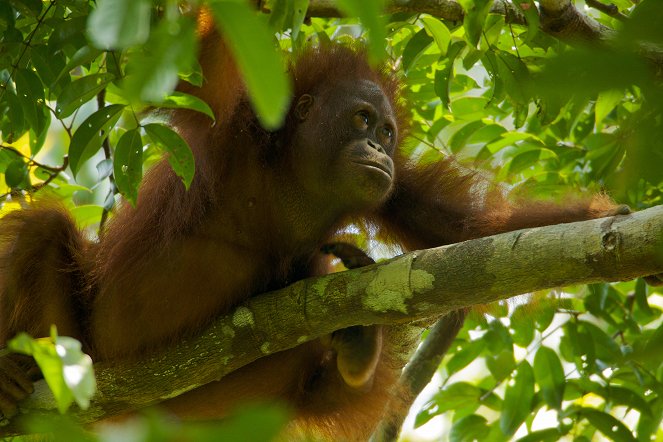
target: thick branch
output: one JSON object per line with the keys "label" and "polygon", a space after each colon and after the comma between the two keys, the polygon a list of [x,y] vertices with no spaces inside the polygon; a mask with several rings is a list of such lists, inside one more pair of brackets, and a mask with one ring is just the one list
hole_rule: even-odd
{"label": "thick branch", "polygon": [[[297,346],[301,343],[349,326],[376,324],[400,324],[424,318],[439,317],[457,309],[495,301],[528,292],[565,285],[629,279],[663,272],[663,205],[637,213],[570,224],[523,230],[407,254],[385,262],[354,270],[301,281],[283,289],[253,298],[231,314],[221,317],[201,336],[185,340],[173,347],[140,361],[96,365],[99,391],[89,410],[75,410],[71,413],[82,422],[90,422],[157,403],[218,379],[263,356]],[[53,413],[54,403],[44,385],[38,385],[38,391],[22,404],[23,410],[32,414]],[[0,436],[14,434],[18,431],[13,425],[0,429]]]}
{"label": "thick branch", "polygon": [[[613,29],[606,27],[577,9],[571,0],[539,0],[540,29],[544,32],[571,44],[596,44],[605,43],[614,39],[617,34]],[[387,2],[386,13],[406,13],[417,14],[426,13],[435,17],[453,22],[462,22],[464,17],[464,10],[456,0],[391,0]],[[515,2],[503,0],[495,0],[491,8],[491,13],[504,15],[506,23],[526,25],[527,21],[523,13],[515,6]],[[307,16],[312,17],[342,17],[340,11],[334,7],[334,0],[310,0]],[[663,51],[654,45],[641,43],[638,50],[651,64],[659,76],[663,71]]]}
{"label": "thick branch", "polygon": [[[569,0],[540,0],[541,16],[541,26],[542,30],[564,40],[604,40],[613,36],[613,31],[578,11]],[[453,22],[462,22],[464,15],[463,9],[457,1],[453,0],[392,0],[387,3],[386,12],[391,13],[404,13],[419,14],[424,13]],[[491,13],[504,15],[507,23],[526,25],[526,18],[513,2],[509,1],[495,0],[491,8]],[[333,0],[311,0],[309,6],[307,14],[311,17],[339,17],[343,14],[335,8]]]}

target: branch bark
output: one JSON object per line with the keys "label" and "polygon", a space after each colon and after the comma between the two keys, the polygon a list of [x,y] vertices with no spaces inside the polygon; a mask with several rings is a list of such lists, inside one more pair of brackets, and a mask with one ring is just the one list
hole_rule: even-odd
{"label": "branch bark", "polygon": [[[545,32],[567,41],[590,41],[605,40],[614,37],[614,31],[604,26],[577,10],[570,0],[539,0],[541,19],[540,23],[541,29]],[[460,4],[454,0],[392,0],[387,3],[386,13],[405,13],[418,14],[425,13],[435,17],[453,22],[463,22],[464,12]],[[504,15],[507,23],[527,25],[526,18],[513,2],[507,1],[495,0],[491,8],[491,13]],[[312,17],[342,17],[341,12],[335,8],[333,0],[310,0],[307,16]]]}
{"label": "branch bark", "polygon": [[[409,253],[385,262],[353,270],[300,281],[288,287],[253,298],[230,314],[221,317],[201,336],[184,340],[177,345],[138,361],[119,361],[95,365],[99,391],[88,410],[72,409],[71,415],[82,423],[92,422],[157,403],[216,380],[263,356],[290,348],[340,329],[356,325],[385,324],[404,324],[417,320],[442,316],[459,309],[492,302],[528,292],[566,285],[630,279],[663,272],[663,205],[629,215],[516,231],[437,248]],[[38,383],[35,393],[21,404],[21,412],[39,416],[57,413],[54,401],[44,383]],[[20,434],[14,422],[0,429],[0,436]]]}

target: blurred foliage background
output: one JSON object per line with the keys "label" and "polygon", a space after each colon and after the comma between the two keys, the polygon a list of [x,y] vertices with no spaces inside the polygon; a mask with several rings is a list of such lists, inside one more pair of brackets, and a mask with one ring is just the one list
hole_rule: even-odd
{"label": "blurred foliage background", "polygon": [[[288,103],[290,89],[283,63],[308,44],[365,40],[372,58],[394,68],[402,79],[414,124],[410,138],[402,148],[422,163],[453,154],[462,164],[492,173],[513,194],[552,198],[567,190],[602,191],[637,210],[662,203],[663,192],[663,3],[659,0],[588,0],[570,4],[597,25],[602,38],[566,39],[541,25],[541,10],[564,0],[501,2],[501,9],[488,0],[439,1],[438,14],[390,9],[391,2],[376,0],[337,0],[334,6],[347,18],[307,16],[316,0],[269,0],[256,6],[240,0],[207,0],[209,6],[235,54],[256,111],[265,127],[279,127]],[[203,80],[196,60],[195,9],[204,1],[152,0],[0,0],[0,215],[36,198],[57,198],[70,208],[80,226],[94,238],[122,196],[134,205],[143,172],[164,154],[187,186],[196,168],[186,143],[168,127],[164,116],[149,109],[183,107],[214,115],[204,102],[173,90],[180,79],[197,85]],[[461,441],[547,441],[568,440],[663,441],[663,295],[640,281],[573,287],[534,294],[526,300],[487,306],[487,313],[470,317],[424,396],[414,405],[404,438]],[[185,427],[154,415],[93,436],[72,424],[33,422],[31,428],[57,430],[63,440],[269,440],[286,419],[282,412],[256,407],[218,426]],[[455,4],[461,16],[447,14],[446,4]]]}

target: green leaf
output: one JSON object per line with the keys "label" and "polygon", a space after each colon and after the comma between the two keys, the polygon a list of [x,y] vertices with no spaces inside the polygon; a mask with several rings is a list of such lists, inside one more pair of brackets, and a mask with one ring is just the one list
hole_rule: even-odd
{"label": "green leaf", "polygon": [[282,31],[288,29],[288,16],[292,15],[292,10],[293,2],[290,0],[273,0],[271,3],[271,9],[269,17],[269,26],[276,32]]}
{"label": "green leaf", "polygon": [[480,388],[471,384],[464,382],[458,382],[447,386],[444,390],[437,393],[432,400],[441,407],[440,412],[457,409],[469,405],[477,405],[483,392]]}
{"label": "green leaf", "polygon": [[271,404],[247,405],[240,407],[228,416],[215,428],[213,433],[208,433],[207,437],[189,438],[184,439],[204,441],[203,440],[255,442],[259,442],[270,441],[279,439],[279,434],[287,423],[290,417],[285,407],[269,403]]}
{"label": "green leaf", "polygon": [[131,204],[135,206],[138,194],[138,189],[142,176],[143,141],[141,137],[140,130],[136,128],[125,132],[119,140],[115,148],[114,163],[114,172],[115,182],[120,193],[124,195]]}
{"label": "green leaf", "polygon": [[85,76],[72,82],[65,87],[58,98],[56,109],[56,114],[58,118],[66,118],[88,101],[94,97],[107,86],[106,85],[114,79],[113,74],[103,73]]}
{"label": "green leaf", "polygon": [[73,395],[75,401],[81,408],[85,409],[89,408],[90,400],[96,391],[96,383],[94,375],[92,359],[86,354],[82,352],[82,347],[80,342],[74,338],[63,336],[56,336],[55,340],[57,353],[62,362],[63,368],[63,375],[65,383]]}
{"label": "green leaf", "polygon": [[660,44],[663,43],[663,30],[661,26],[661,17],[663,17],[663,4],[658,0],[645,0],[640,2],[632,2],[637,4],[630,15],[629,20],[625,21],[622,33],[622,37],[616,37],[620,38],[624,37],[637,45],[644,41]]}
{"label": "green leaf", "polygon": [[576,120],[573,126],[572,131],[572,140],[578,143],[582,143],[586,137],[592,133],[594,128],[595,118],[594,113],[592,112],[590,113],[581,113]]}
{"label": "green leaf", "polygon": [[528,32],[524,40],[525,44],[532,42],[534,38],[538,35],[539,29],[540,19],[539,15],[538,10],[533,0],[522,0],[514,3],[518,8],[525,16],[527,23]]}
{"label": "green leaf", "polygon": [[535,355],[533,368],[536,381],[541,389],[544,400],[550,408],[560,410],[565,388],[565,377],[562,365],[557,354],[551,349],[542,345]]}
{"label": "green leaf", "polygon": [[297,41],[298,36],[302,25],[306,18],[306,13],[308,9],[309,4],[309,0],[293,0],[293,15],[291,23],[291,27],[292,31],[291,35],[292,41]]}
{"label": "green leaf", "polygon": [[637,391],[624,387],[616,385],[609,385],[604,391],[608,394],[602,395],[614,404],[623,405],[629,408],[635,409],[645,415],[653,416],[652,407]]}
{"label": "green leaf", "polygon": [[462,97],[455,100],[451,103],[451,112],[458,118],[463,118],[468,120],[473,119],[478,119],[483,118],[486,112],[486,108],[488,105],[488,99],[484,97],[473,97]]}
{"label": "green leaf", "polygon": [[588,332],[594,345],[597,359],[598,358],[605,362],[611,362],[613,363],[620,362],[623,358],[620,348],[610,336],[604,331],[602,329],[591,323],[586,321],[579,321],[578,326],[579,332]]}
{"label": "green leaf", "polygon": [[548,429],[540,430],[531,432],[527,435],[517,440],[516,442],[556,442],[561,440],[563,436],[569,432],[562,429],[554,428],[550,428]]}
{"label": "green leaf", "polygon": [[634,294],[637,307],[646,317],[652,317],[654,314],[652,309],[648,301],[648,292],[647,285],[643,279],[639,278],[636,282],[635,290]]}
{"label": "green leaf", "polygon": [[508,131],[502,126],[498,124],[492,124],[486,125],[479,129],[470,136],[467,141],[468,144],[481,143],[483,144],[488,143],[500,138],[501,135]]}
{"label": "green leaf", "polygon": [[534,374],[532,368],[527,361],[522,361],[513,379],[507,386],[505,393],[503,407],[503,411],[500,417],[500,427],[503,433],[508,436],[512,436],[530,414],[531,410],[532,402],[534,398]]}
{"label": "green leaf", "polygon": [[608,115],[621,101],[624,97],[624,92],[616,89],[611,89],[599,92],[595,105],[595,123],[598,128],[599,126]]}
{"label": "green leaf", "polygon": [[74,175],[77,175],[83,163],[91,158],[101,147],[103,140],[107,137],[110,130],[120,117],[125,105],[113,104],[98,110],[91,115],[81,124],[73,135],[69,150],[69,164]]}
{"label": "green leaf", "polygon": [[62,414],[66,411],[74,400],[82,408],[87,408],[91,398],[96,390],[96,385],[91,358],[82,352],[80,342],[72,338],[58,336],[53,326],[50,338],[44,338],[34,339],[23,332],[8,343],[8,347],[14,351],[31,356],[34,358],[42,373],[57,402],[58,409]]}
{"label": "green leaf", "polygon": [[461,418],[454,422],[449,435],[450,442],[468,442],[481,441],[485,440],[490,430],[488,426],[487,421],[484,417],[472,414]]}
{"label": "green leaf", "polygon": [[272,43],[272,36],[267,26],[258,18],[253,10],[244,2],[215,0],[209,3],[216,21],[220,26],[223,33],[228,41],[248,89],[250,99],[262,124],[268,129],[274,129],[280,127],[284,120],[290,100],[291,88],[281,60]]}
{"label": "green leaf", "polygon": [[17,10],[26,15],[36,17],[38,16],[42,9],[42,0],[11,0],[12,6],[14,6]]}
{"label": "green leaf", "polygon": [[497,44],[505,24],[505,19],[503,15],[493,14],[488,14],[483,26],[482,37],[479,42],[480,51],[488,51]]}
{"label": "green leaf", "polygon": [[65,66],[66,60],[65,55],[61,52],[60,48],[55,48],[45,45],[39,45],[30,47],[30,56],[32,64],[35,68],[38,75],[44,84],[49,87],[52,91],[59,90],[59,86],[56,85],[56,80],[63,78],[60,73]]}
{"label": "green leaf", "polygon": [[515,359],[511,348],[506,348],[495,355],[489,357],[485,360],[487,367],[494,378],[498,380],[504,379],[511,374],[516,367]]}
{"label": "green leaf", "polygon": [[429,36],[425,29],[421,29],[409,40],[403,52],[402,62],[403,70],[407,73],[414,64],[424,50],[433,42],[433,38]]}
{"label": "green leaf", "polygon": [[436,18],[427,16],[423,16],[421,20],[427,32],[432,36],[436,43],[442,56],[446,56],[451,40],[451,34],[449,30],[443,22]]}
{"label": "green leaf", "polygon": [[[104,52],[96,48],[86,45],[77,50],[59,74],[56,80],[57,81],[64,75],[75,69],[77,67],[87,65],[104,53]],[[113,59],[112,53],[108,53],[108,57],[109,61]],[[109,73],[110,69],[108,69]]]}
{"label": "green leaf", "polygon": [[0,3],[0,33],[4,32],[5,30],[15,28],[15,13],[13,9],[7,2],[2,2],[4,3]]}
{"label": "green leaf", "polygon": [[214,112],[206,102],[195,96],[176,91],[165,97],[162,101],[155,103],[158,107],[165,108],[184,108],[194,110],[202,113],[208,116],[213,120],[215,120]]}
{"label": "green leaf", "polygon": [[511,327],[513,331],[512,337],[515,344],[519,345],[520,347],[527,348],[534,338],[534,331],[535,329],[531,306],[525,305],[520,305],[515,308],[511,317]]}
{"label": "green leaf", "polygon": [[8,109],[9,129],[10,133],[3,133],[3,138],[6,142],[11,143],[15,139],[21,136],[26,130],[22,103],[13,91],[6,89],[3,98],[7,101]]}
{"label": "green leaf", "polygon": [[579,414],[586,418],[589,422],[608,438],[614,441],[625,442],[637,442],[637,440],[624,424],[609,414],[595,409],[585,407],[580,410]]}
{"label": "green leaf", "polygon": [[468,138],[478,130],[485,126],[482,120],[476,120],[463,125],[460,129],[455,132],[449,139],[448,145],[452,153],[456,154],[465,146]]}
{"label": "green leaf", "polygon": [[456,352],[446,364],[446,369],[450,375],[460,370],[476,359],[481,353],[485,347],[483,340],[474,340],[466,343],[460,351]]}
{"label": "green leaf", "polygon": [[23,188],[27,182],[28,176],[28,168],[26,163],[21,159],[17,159],[11,162],[10,162],[5,171],[5,181],[7,185],[11,188]]}
{"label": "green leaf", "polygon": [[436,94],[441,100],[444,107],[448,109],[450,104],[449,91],[449,87],[453,74],[453,68],[454,62],[459,53],[466,45],[464,41],[456,41],[450,47],[446,57],[441,57],[438,63],[440,66],[435,70],[434,87]]}
{"label": "green leaf", "polygon": [[159,102],[172,93],[178,81],[178,73],[182,71],[189,72],[195,62],[196,45],[195,38],[195,24],[192,18],[188,16],[180,16],[177,21],[161,21],[151,35],[149,40],[140,51],[131,52],[126,69],[127,75],[122,85],[125,92],[125,98],[131,101]]}
{"label": "green leaf", "polygon": [[48,121],[48,117],[45,113],[44,100],[44,89],[42,83],[34,72],[23,69],[18,69],[15,74],[15,78],[17,94],[22,106],[24,116],[35,133],[40,134],[47,128]]}
{"label": "green leaf", "polygon": [[87,35],[91,42],[97,47],[105,50],[126,48],[130,46],[147,42],[150,30],[151,4],[150,0],[98,0],[96,8],[89,15],[87,26]]}
{"label": "green leaf", "polygon": [[560,306],[555,300],[546,299],[541,301],[535,309],[534,321],[536,329],[542,332],[548,328],[551,324],[555,316],[557,308]]}
{"label": "green leaf", "polygon": [[461,0],[460,2],[466,12],[463,23],[467,40],[471,45],[475,47],[478,45],[486,18],[492,5],[492,0]]}
{"label": "green leaf", "polygon": [[489,143],[486,147],[491,154],[495,154],[505,147],[515,145],[519,141],[527,140],[531,140],[543,143],[536,136],[529,133],[519,132],[507,132],[502,134],[500,138],[493,142]]}
{"label": "green leaf", "polygon": [[538,164],[540,157],[541,153],[541,149],[534,149],[519,154],[514,157],[509,164],[508,172],[511,174],[517,174],[526,169]]}
{"label": "green leaf", "polygon": [[71,211],[72,216],[73,216],[77,226],[81,229],[94,225],[99,223],[104,209],[102,206],[90,204],[85,204],[73,208]]}
{"label": "green leaf", "polygon": [[384,15],[385,0],[364,0],[360,1],[352,0],[336,0],[337,7],[348,16],[358,17],[361,21],[363,26],[369,31],[369,37],[368,48],[369,54],[374,61],[383,59],[385,55],[384,43],[387,38],[386,27],[386,21]]}
{"label": "green leaf", "polygon": [[634,53],[614,48],[607,50],[594,48],[590,49],[577,49],[566,51],[560,56],[549,59],[534,85],[541,97],[554,101],[565,96],[574,96],[575,100],[592,98],[598,93],[604,90],[615,89],[626,89],[633,84],[643,87],[653,87],[650,72],[646,66],[644,60]]}
{"label": "green leaf", "polygon": [[168,159],[169,163],[175,172],[182,180],[186,188],[188,189],[193,179],[195,168],[193,155],[186,141],[178,134],[168,127],[160,124],[151,123],[143,127],[152,140],[160,149],[168,154]]}

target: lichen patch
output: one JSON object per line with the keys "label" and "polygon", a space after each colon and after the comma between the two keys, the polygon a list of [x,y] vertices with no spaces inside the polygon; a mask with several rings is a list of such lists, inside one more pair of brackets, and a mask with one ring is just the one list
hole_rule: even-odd
{"label": "lichen patch", "polygon": [[[407,314],[407,308],[404,300],[411,298],[413,294],[413,288],[410,284],[410,273],[412,261],[412,257],[407,258],[400,258],[393,261],[378,268],[372,280],[368,285],[366,289],[366,294],[362,300],[363,305],[371,310],[380,312],[397,311]],[[418,275],[416,279],[417,290],[429,283],[422,275]]]}
{"label": "lichen patch", "polygon": [[244,327],[249,326],[253,327],[255,323],[253,313],[248,308],[244,307],[238,307],[234,313],[232,318],[232,322],[235,327]]}

